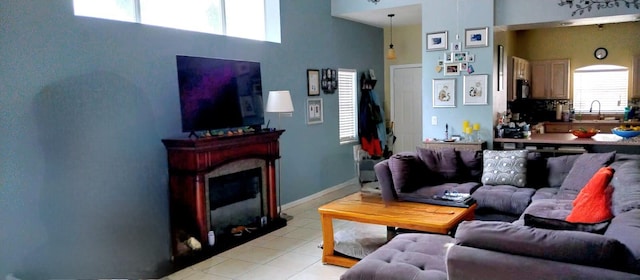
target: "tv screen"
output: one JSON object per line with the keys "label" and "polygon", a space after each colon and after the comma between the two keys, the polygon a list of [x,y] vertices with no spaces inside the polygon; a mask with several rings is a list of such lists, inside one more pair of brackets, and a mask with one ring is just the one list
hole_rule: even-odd
{"label": "tv screen", "polygon": [[258,127],[264,123],[260,64],[256,62],[186,56],[176,55],[183,132],[188,132],[243,127],[247,126]]}

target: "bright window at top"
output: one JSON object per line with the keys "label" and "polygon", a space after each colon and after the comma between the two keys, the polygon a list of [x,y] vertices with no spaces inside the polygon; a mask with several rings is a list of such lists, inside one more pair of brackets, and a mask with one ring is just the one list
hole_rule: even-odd
{"label": "bright window at top", "polygon": [[592,109],[594,113],[598,109],[603,113],[617,113],[624,112],[624,108],[628,105],[628,84],[629,72],[626,67],[611,65],[592,65],[585,67],[579,68],[574,71],[573,100],[573,105],[576,112],[588,112]]}
{"label": "bright window at top", "polygon": [[265,41],[280,42],[279,0],[73,0],[75,15],[130,22],[215,34]]}

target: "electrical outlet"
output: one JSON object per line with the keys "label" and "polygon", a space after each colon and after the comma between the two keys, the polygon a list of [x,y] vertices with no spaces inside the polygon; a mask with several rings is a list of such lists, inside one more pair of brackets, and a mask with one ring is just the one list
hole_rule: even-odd
{"label": "electrical outlet", "polygon": [[433,125],[437,125],[438,122],[437,117],[438,116],[432,116],[431,120],[431,124]]}

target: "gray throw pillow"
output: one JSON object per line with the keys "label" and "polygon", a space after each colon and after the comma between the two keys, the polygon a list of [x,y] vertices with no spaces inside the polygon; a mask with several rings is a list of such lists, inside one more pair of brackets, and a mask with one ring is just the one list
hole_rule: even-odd
{"label": "gray throw pillow", "polygon": [[562,183],[559,190],[560,194],[564,192],[579,192],[588,182],[598,170],[612,162],[615,156],[615,151],[607,153],[589,153],[581,154],[576,160],[571,169]]}
{"label": "gray throw pillow", "polygon": [[561,186],[564,180],[570,171],[573,165],[580,155],[567,155],[565,156],[561,156],[551,157],[547,159],[547,164],[548,176],[546,177],[548,181],[548,186],[557,188]]}
{"label": "gray throw pillow", "polygon": [[458,174],[458,158],[456,153],[453,148],[446,148],[438,150],[425,149],[418,147],[417,150],[418,156],[422,162],[426,165],[428,169],[436,174],[440,177],[441,181],[448,181],[455,178]]}
{"label": "gray throw pillow", "polygon": [[518,187],[525,187],[526,183],[527,163],[528,150],[497,151],[491,150],[483,150],[483,168],[482,183],[486,185],[510,185]]}

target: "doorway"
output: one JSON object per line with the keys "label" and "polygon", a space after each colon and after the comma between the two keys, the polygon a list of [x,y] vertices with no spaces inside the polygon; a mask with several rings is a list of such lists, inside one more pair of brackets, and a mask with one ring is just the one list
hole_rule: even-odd
{"label": "doorway", "polygon": [[390,108],[390,118],[393,125],[393,132],[396,137],[396,141],[393,145],[393,153],[408,151],[416,151],[416,146],[421,146],[422,140],[422,66],[419,64],[410,64],[406,65],[395,65],[390,67],[390,97],[391,101]]}

